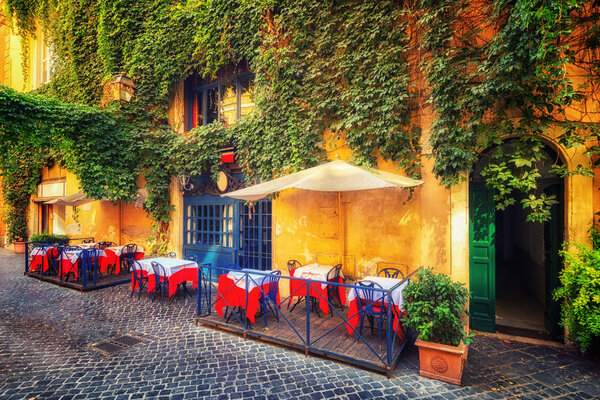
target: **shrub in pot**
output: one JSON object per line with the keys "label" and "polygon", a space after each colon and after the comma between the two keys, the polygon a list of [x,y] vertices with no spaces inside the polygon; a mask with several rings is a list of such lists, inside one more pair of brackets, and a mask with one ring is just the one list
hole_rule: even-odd
{"label": "shrub in pot", "polygon": [[68,235],[62,234],[54,234],[43,233],[39,234],[35,234],[31,236],[30,241],[33,242],[41,242],[55,244],[68,244],[70,239]]}
{"label": "shrub in pot", "polygon": [[416,330],[418,334],[416,344],[419,348],[420,366],[420,375],[460,385],[462,380],[462,373],[472,335],[467,332],[466,325],[461,319],[465,311],[468,298],[468,291],[464,284],[459,282],[453,282],[447,275],[434,273],[430,267],[419,271],[417,280],[406,287],[403,293],[406,310],[404,321],[408,326]]}

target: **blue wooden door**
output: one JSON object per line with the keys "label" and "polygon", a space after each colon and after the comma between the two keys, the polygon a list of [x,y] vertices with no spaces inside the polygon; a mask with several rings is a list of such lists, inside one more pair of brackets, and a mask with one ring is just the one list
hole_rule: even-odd
{"label": "blue wooden door", "polygon": [[[249,205],[242,201],[207,194],[199,196],[192,196],[184,197],[183,249],[184,257],[195,255],[199,264],[208,263],[216,267],[220,267],[230,264],[237,264],[245,268],[253,268],[267,270],[271,270],[271,201],[267,200],[259,201]],[[219,271],[213,271],[213,279],[218,279]]]}

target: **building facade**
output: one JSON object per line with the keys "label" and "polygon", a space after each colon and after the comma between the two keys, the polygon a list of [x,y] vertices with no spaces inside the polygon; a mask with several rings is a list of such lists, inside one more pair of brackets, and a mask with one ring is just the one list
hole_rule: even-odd
{"label": "building facade", "polygon": [[[426,107],[416,123],[422,128],[422,185],[413,191],[390,189],[342,193],[340,203],[335,194],[290,190],[283,192],[275,199],[250,204],[220,196],[243,186],[244,176],[236,163],[235,149],[223,148],[221,178],[215,183],[207,176],[197,176],[185,187],[174,177],[169,191],[173,206],[170,247],[181,257],[198,256],[200,261],[221,265],[233,263],[252,268],[286,270],[287,260],[294,259],[303,264],[313,262],[334,265],[341,261],[345,276],[358,279],[387,266],[398,267],[407,274],[422,266],[430,266],[468,285],[472,293],[470,308],[472,328],[494,332],[498,326],[547,331],[558,337],[558,305],[551,299],[551,292],[558,284],[558,273],[562,267],[558,253],[563,242],[590,244],[588,232],[600,207],[598,174],[593,178],[577,175],[560,178],[544,167],[538,184],[546,193],[556,195],[559,203],[552,208],[550,221],[543,223],[527,222],[519,205],[503,211],[496,210],[491,191],[483,185],[478,168],[458,184],[448,189],[434,175],[429,141],[433,115]],[[30,206],[30,233],[64,233],[74,237],[93,237],[122,244],[133,242],[144,244],[151,233],[151,222],[142,207],[143,193],[137,203],[117,205],[107,201],[94,201],[78,207],[50,205],[45,202],[80,192],[77,177],[55,164],[44,169],[41,182]],[[233,124],[253,110],[253,75],[248,65],[221,71],[218,79],[207,81],[194,77],[178,83],[172,93],[169,116],[171,126],[181,134],[197,126],[218,120],[225,124]],[[8,28],[4,19],[0,19],[0,84],[24,91],[33,90],[51,79],[52,53],[39,35],[29,43],[29,74],[21,71],[21,41]],[[546,155],[572,169],[592,166],[584,147],[567,149],[557,143],[558,131],[545,137]],[[350,160],[352,153],[344,139],[326,136],[329,159]],[[379,159],[378,169],[396,173],[398,165]],[[575,82],[583,80],[582,73],[573,66],[567,71]],[[600,122],[599,112],[589,113],[592,122]],[[481,149],[481,164],[485,162],[489,149]],[[518,314],[520,308],[531,317]],[[143,191],[144,181],[140,178],[139,186]],[[590,107],[599,111],[599,104]]]}

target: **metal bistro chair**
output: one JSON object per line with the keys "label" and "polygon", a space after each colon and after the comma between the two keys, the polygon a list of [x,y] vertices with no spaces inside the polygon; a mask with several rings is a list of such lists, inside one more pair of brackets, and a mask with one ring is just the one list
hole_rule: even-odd
{"label": "metal bistro chair", "polygon": [[[228,264],[223,267],[225,272],[227,273],[233,270],[237,271],[241,271],[242,267],[237,264]],[[227,323],[233,314],[229,314],[229,316],[228,317],[229,307],[227,305],[224,313],[224,317]],[[242,308],[238,306],[235,306],[236,310],[232,311],[235,312],[239,312]]]}
{"label": "metal bistro chair", "polygon": [[401,279],[404,279],[404,275],[400,270],[396,268],[388,267],[389,268],[384,268],[379,271],[377,275],[378,276],[383,276],[389,278],[398,278],[399,274],[401,277]]}
{"label": "metal bistro chair", "polygon": [[93,238],[91,239],[84,239],[80,242],[83,244],[94,243],[94,239]]}
{"label": "metal bistro chair", "polygon": [[281,271],[277,270],[272,272],[268,276],[263,279],[263,287],[268,284],[268,290],[263,293],[261,291],[261,297],[259,298],[259,302],[262,312],[264,320],[265,326],[267,328],[267,312],[273,311],[275,315],[277,322],[279,322],[279,317],[278,315],[279,311],[277,303],[278,284],[281,276]]}
{"label": "metal bistro chair", "polygon": [[94,248],[89,249],[84,249],[81,253],[79,260],[80,260],[80,272],[81,279],[83,286],[86,286],[88,279],[93,278],[94,286],[98,285],[97,284],[98,278],[101,274],[99,270],[98,265],[100,250]]}
{"label": "metal bistro chair", "polygon": [[170,258],[177,258],[177,256],[176,252],[169,252],[168,254],[167,252],[167,257]]}
{"label": "metal bistro chair", "polygon": [[[327,285],[327,291],[328,301],[333,305],[333,299],[337,298],[342,311],[344,308],[339,293],[340,287],[335,285]],[[327,277],[327,282],[333,282],[338,283],[342,266],[342,264],[337,264],[328,272]],[[333,311],[331,311],[331,315],[333,315]],[[343,277],[342,280],[344,282]]]}
{"label": "metal bistro chair", "polygon": [[45,254],[46,260],[48,264],[48,275],[60,276],[60,272],[61,270],[60,266],[60,262],[62,254],[62,248],[55,246],[48,246],[45,250]]}
{"label": "metal bistro chair", "polygon": [[[290,276],[293,276],[293,271],[298,268],[302,266],[302,265],[299,261],[292,259],[287,262],[287,266],[288,270]],[[287,308],[289,309],[292,301],[292,299],[291,295],[289,296]],[[298,296],[297,302],[294,306],[304,299],[304,296]]]}
{"label": "metal bistro chair", "polygon": [[126,259],[126,263],[128,264],[128,268],[132,270],[132,289],[130,297],[132,297],[136,289],[136,285],[139,289],[138,300],[141,298],[141,294],[144,286],[148,280],[148,277],[143,275],[143,270],[141,266],[138,261],[131,259]]}
{"label": "metal bistro chair", "polygon": [[121,270],[126,270],[126,272],[129,272],[129,263],[127,263],[127,260],[136,260],[137,245],[133,244],[129,244],[125,246],[122,249],[120,257],[121,266]]}
{"label": "metal bistro chair", "polygon": [[101,241],[96,243],[96,248],[98,248],[100,250],[104,250],[108,247],[116,247],[117,245],[117,244],[111,241]]}
{"label": "metal bistro chair", "polygon": [[356,295],[359,307],[360,316],[358,332],[361,336],[365,315],[369,321],[371,328],[371,334],[374,334],[374,324],[376,319],[378,329],[379,341],[379,345],[381,345],[381,338],[383,322],[387,315],[387,310],[384,301],[385,293],[380,285],[374,282],[366,281],[357,281],[355,289]]}
{"label": "metal bistro chair", "polygon": [[166,271],[164,267],[159,262],[152,261],[151,264],[155,281],[155,288],[153,292],[152,302],[159,291],[160,292],[161,298],[162,303],[164,299],[164,292],[166,291],[168,297],[169,289],[169,281],[166,275]]}

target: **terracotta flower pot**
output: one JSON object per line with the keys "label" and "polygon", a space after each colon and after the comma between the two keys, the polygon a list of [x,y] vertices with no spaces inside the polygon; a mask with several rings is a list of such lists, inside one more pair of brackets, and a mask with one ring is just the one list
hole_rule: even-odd
{"label": "terracotta flower pot", "polygon": [[419,348],[420,368],[420,375],[430,378],[436,379],[454,384],[461,385],[463,369],[467,357],[468,347],[461,343],[458,347],[440,344],[432,342],[427,342],[417,339],[415,343]]}
{"label": "terracotta flower pot", "polygon": [[13,243],[13,250],[15,254],[24,254],[25,252],[26,241],[16,241],[14,242]]}

